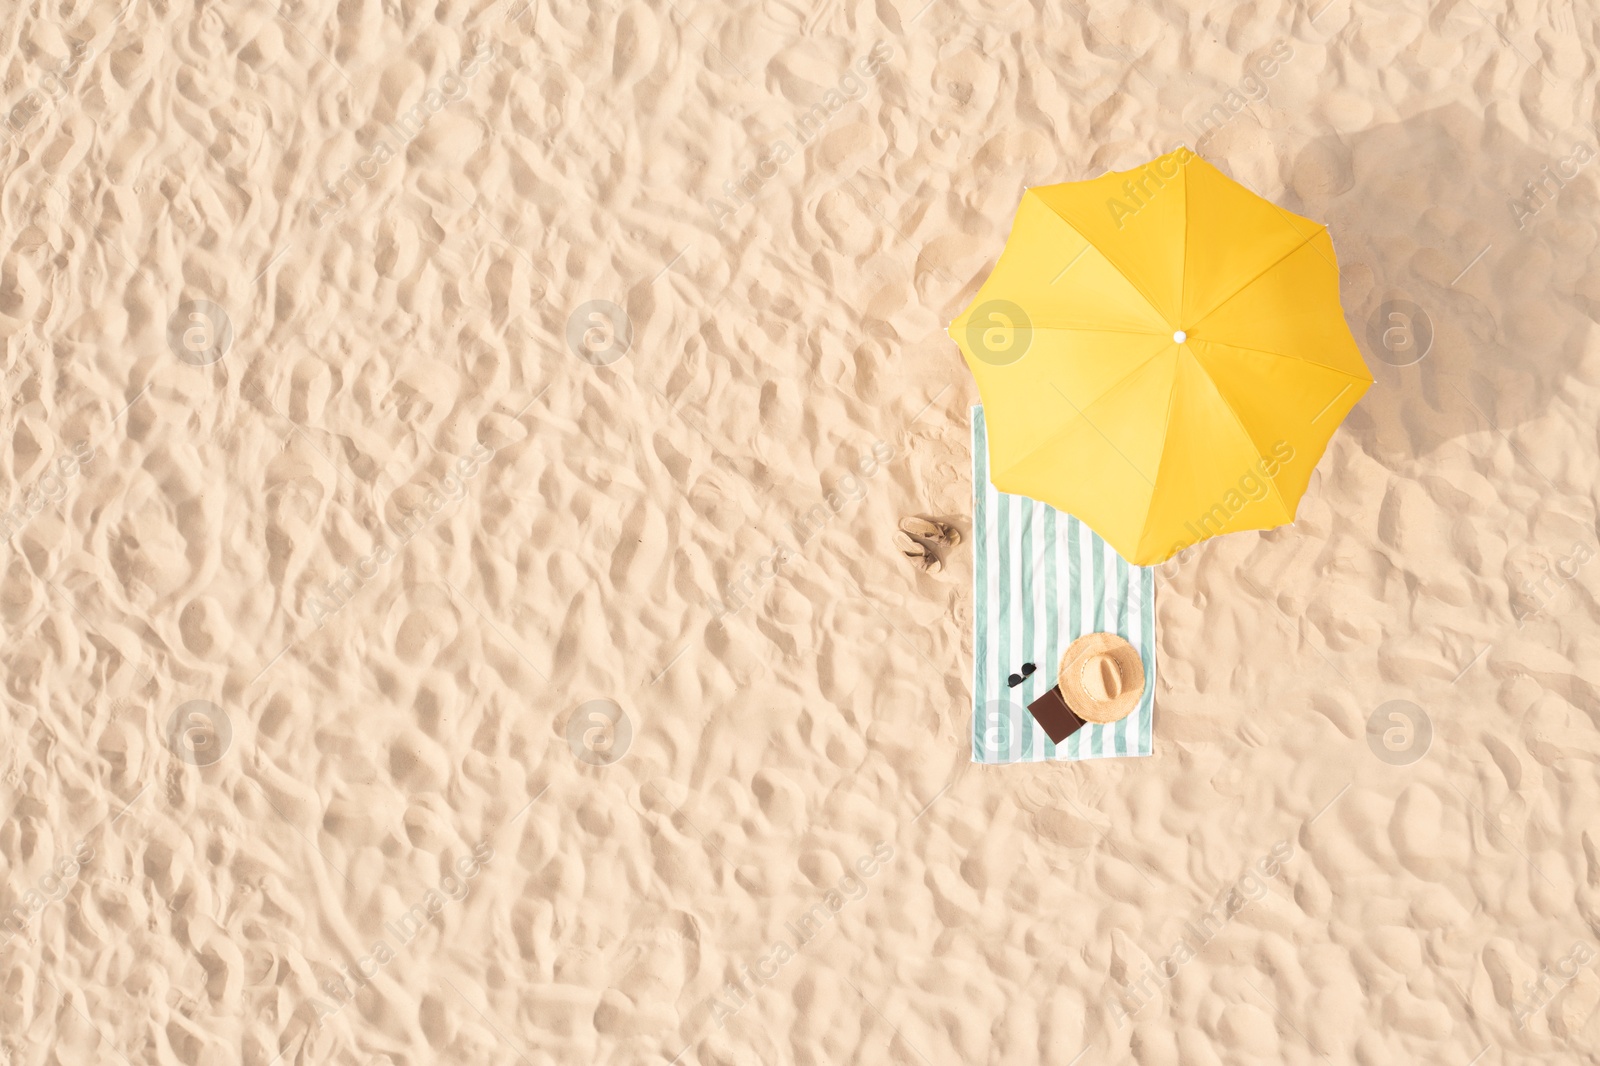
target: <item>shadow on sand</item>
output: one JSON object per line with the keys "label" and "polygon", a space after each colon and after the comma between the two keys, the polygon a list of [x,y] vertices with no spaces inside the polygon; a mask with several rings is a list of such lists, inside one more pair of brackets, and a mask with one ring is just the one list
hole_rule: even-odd
{"label": "shadow on sand", "polygon": [[1285,207],[1329,225],[1339,254],[1345,315],[1377,381],[1344,425],[1365,452],[1394,470],[1456,438],[1493,429],[1511,441],[1529,477],[1555,476],[1555,469],[1537,470],[1516,440],[1517,428],[1544,414],[1580,363],[1589,328],[1600,319],[1600,247],[1596,187],[1600,172],[1595,130],[1582,128],[1553,137],[1550,151],[1535,150],[1497,122],[1453,105],[1357,133],[1315,140],[1287,165]]}

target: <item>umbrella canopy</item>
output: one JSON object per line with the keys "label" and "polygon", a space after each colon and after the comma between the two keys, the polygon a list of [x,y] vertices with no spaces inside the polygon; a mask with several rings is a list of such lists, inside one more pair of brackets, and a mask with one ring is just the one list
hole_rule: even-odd
{"label": "umbrella canopy", "polygon": [[1373,381],[1343,317],[1335,252],[1326,228],[1255,195],[1185,148],[1131,171],[1026,190],[998,265],[950,330],[974,375],[985,407],[992,481],[997,490],[1034,498],[1081,518],[1129,561],[1149,566],[1208,536],[1289,523],[1330,436]]}

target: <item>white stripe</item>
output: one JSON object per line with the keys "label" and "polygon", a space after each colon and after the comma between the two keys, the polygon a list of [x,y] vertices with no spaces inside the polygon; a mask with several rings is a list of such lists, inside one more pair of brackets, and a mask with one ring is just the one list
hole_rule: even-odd
{"label": "white stripe", "polygon": [[[1022,618],[1026,605],[1022,581],[1021,525],[1025,520],[1030,501],[1024,497],[1008,494],[1009,531],[1008,555],[1010,562],[1007,625],[1008,629],[1007,646],[1010,662],[1003,664],[1001,678],[1019,670],[1022,633]],[[1021,715],[1029,712],[1016,706],[1016,699],[1009,699],[1007,704],[1011,719],[1009,724],[1007,762],[1015,762],[1021,759],[1023,737]],[[1007,689],[1008,693],[1015,694],[1016,690]]]}
{"label": "white stripe", "polygon": [[1001,708],[997,701],[999,686],[995,680],[1001,657],[998,650],[998,642],[1003,632],[1002,591],[999,578],[998,553],[1005,549],[996,540],[999,524],[997,510],[1001,497],[990,488],[988,492],[988,505],[986,531],[992,554],[986,577],[989,589],[988,610],[990,670],[990,688],[985,695],[989,703],[989,721],[985,736],[985,756],[987,761],[997,763],[1004,761],[1004,753],[997,745],[1005,727],[1000,720]]}
{"label": "white stripe", "polygon": [[[1078,557],[1072,561],[1078,571],[1078,584],[1072,591],[1072,615],[1075,631],[1083,633],[1083,612],[1088,604],[1088,597],[1083,590],[1083,560],[1088,559],[1088,547],[1090,543],[1088,528],[1076,519],[1071,519],[1078,524]],[[1083,730],[1079,730],[1067,739],[1067,751],[1074,758],[1083,753]]]}
{"label": "white stripe", "polygon": [[[1114,551],[1110,553],[1110,558],[1105,561],[1112,577],[1106,584],[1107,589],[1117,589],[1113,598],[1117,604],[1117,622],[1118,632],[1128,628],[1128,618],[1131,618],[1128,600],[1128,588],[1116,571],[1123,570]],[[1123,751],[1133,751],[1133,729],[1134,715],[1130,715],[1117,724],[1117,743],[1122,745]],[[1128,573],[1133,573],[1134,567],[1128,567]]]}
{"label": "white stripe", "polygon": [[[1129,585],[1125,593],[1127,605],[1129,641],[1143,657],[1142,640],[1142,601],[1139,592],[1141,588],[1142,568],[1129,565]],[[1143,701],[1141,696],[1140,706],[1128,718],[1128,750],[1130,754],[1141,753],[1139,741],[1142,717],[1140,711]]]}
{"label": "white stripe", "polygon": [[[1033,647],[1028,658],[1037,668],[1027,690],[1041,695],[1048,687],[1042,680],[1051,676],[1048,640],[1048,593],[1051,587],[1055,560],[1054,545],[1043,540],[1049,519],[1047,509],[1037,504],[1030,508],[1034,562],[1032,595],[1034,632]],[[1037,723],[1033,723],[1034,749],[1030,761],[1043,761],[1048,737]]]}
{"label": "white stripe", "polygon": [[999,735],[998,706],[995,702],[993,679],[998,676],[999,659],[996,642],[1000,633],[1000,595],[997,560],[999,547],[996,543],[998,521],[996,511],[999,501],[986,469],[984,473],[985,507],[985,541],[990,551],[985,574],[987,589],[987,615],[990,691],[983,694],[986,711],[983,755],[986,762],[1002,762],[1004,756],[995,749],[994,741]]}
{"label": "white stripe", "polygon": [[[1121,578],[1122,563],[1113,551],[1110,563],[1110,578],[1107,583],[1111,590],[1108,594],[1111,601],[1108,605],[1108,628],[1121,634],[1126,628],[1126,620],[1123,616],[1126,612],[1127,585]],[[1116,723],[1115,731],[1117,735],[1112,738],[1112,750],[1116,751],[1116,745],[1120,743],[1126,751],[1130,747],[1128,740],[1128,731],[1133,718],[1131,714]],[[1111,606],[1115,607],[1114,617],[1111,610]]]}
{"label": "white stripe", "polygon": [[[1000,609],[1000,568],[989,565],[989,650],[990,676],[997,680],[1006,675],[1000,672],[1000,653],[998,643],[1005,613]],[[990,762],[1005,762],[1005,752],[998,751],[996,742],[1001,735],[1000,716],[1004,707],[994,699],[998,685],[993,685],[985,694],[990,701],[989,728],[984,735],[984,750]],[[985,488],[989,496],[989,542],[996,551],[1004,551],[995,540],[1000,534],[1000,495],[991,483]]]}
{"label": "white stripe", "polygon": [[[1105,570],[1103,618],[1106,631],[1116,631],[1120,625],[1121,605],[1120,600],[1124,598],[1125,590],[1120,578],[1120,558],[1108,542],[1104,550],[1103,563]],[[1108,756],[1115,756],[1120,735],[1125,733],[1128,719],[1124,718],[1107,731],[1105,746]]]}
{"label": "white stripe", "polygon": [[[1064,513],[1059,513],[1056,522],[1056,538],[1054,548],[1057,577],[1057,609],[1058,623],[1057,646],[1047,651],[1048,663],[1040,661],[1040,669],[1048,669],[1051,683],[1056,683],[1059,676],[1059,662],[1065,651],[1067,637],[1070,631],[1072,604],[1072,590],[1069,586],[1070,572],[1068,562],[1068,532],[1070,523],[1076,520]],[[1067,753],[1068,737],[1056,748],[1056,759],[1064,760]]]}

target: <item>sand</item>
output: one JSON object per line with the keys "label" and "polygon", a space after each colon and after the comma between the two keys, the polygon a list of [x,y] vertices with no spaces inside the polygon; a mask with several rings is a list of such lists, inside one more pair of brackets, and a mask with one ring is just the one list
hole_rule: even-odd
{"label": "sand", "polygon": [[[1596,500],[1600,364],[1592,14],[1569,0],[1481,10],[1473,5],[1025,5],[956,0],[819,3],[165,3],[75,0],[12,10],[4,22],[0,299],[4,394],[4,738],[0,833],[0,1059],[8,1063],[579,1063],[1526,1064],[1600,1060],[1600,778]],[[936,576],[917,575],[891,548],[897,518],[920,512],[970,531],[969,378],[944,330],[993,266],[1023,188],[1130,167],[1183,143],[1285,208],[1328,222],[1343,266],[1343,303],[1378,381],[1333,440],[1291,527],[1210,541],[1162,573],[1154,758],[1038,767],[970,764],[971,537]]]}

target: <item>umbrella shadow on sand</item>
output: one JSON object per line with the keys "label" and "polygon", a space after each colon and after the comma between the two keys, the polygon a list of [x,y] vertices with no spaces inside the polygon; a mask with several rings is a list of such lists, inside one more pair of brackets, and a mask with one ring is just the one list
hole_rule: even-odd
{"label": "umbrella shadow on sand", "polygon": [[[1454,105],[1349,135],[1331,135],[1312,142],[1287,165],[1285,207],[1326,223],[1335,237],[1346,317],[1376,381],[1344,425],[1365,453],[1396,470],[1461,436],[1491,430],[1507,436],[1525,465],[1530,449],[1517,444],[1516,430],[1545,413],[1580,363],[1589,329],[1600,319],[1600,233],[1596,226],[1600,159],[1595,130],[1581,126],[1551,135],[1549,151],[1536,150],[1501,124]],[[1557,472],[1553,469],[1525,473],[1540,480]]]}

